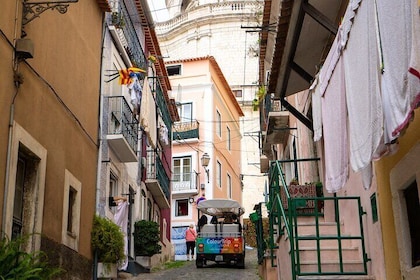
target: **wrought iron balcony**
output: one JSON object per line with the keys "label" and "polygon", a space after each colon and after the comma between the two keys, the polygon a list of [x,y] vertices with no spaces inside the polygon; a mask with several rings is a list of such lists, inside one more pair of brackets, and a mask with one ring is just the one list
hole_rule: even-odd
{"label": "wrought iron balcony", "polygon": [[137,15],[137,12],[134,6],[132,7],[126,5],[124,1],[116,0],[112,0],[110,4],[112,8],[112,12],[108,22],[110,27],[111,33],[118,42],[117,47],[123,48],[123,49],[127,54],[133,66],[138,67],[142,69],[147,69],[147,60],[145,56],[144,52],[141,46],[140,41],[135,30],[136,30],[130,15]]}
{"label": "wrought iron balcony", "polygon": [[146,158],[146,179],[145,181],[146,185],[152,194],[156,202],[162,209],[166,208],[170,208],[170,191],[169,187],[170,185],[170,181],[169,177],[166,172],[161,159],[158,152],[157,154],[154,150],[148,150]]}
{"label": "wrought iron balcony", "polygon": [[199,122],[195,120],[191,120],[193,121],[186,122],[182,122],[174,123],[174,125],[173,140],[183,140],[188,139],[199,138]]}
{"label": "wrought iron balcony", "polygon": [[123,96],[109,96],[104,99],[104,110],[107,114],[108,122],[107,138],[108,144],[122,162],[137,162],[138,131],[139,122],[133,115],[133,113],[129,105]]}
{"label": "wrought iron balcony", "polygon": [[174,174],[173,173],[172,184],[172,194],[183,194],[194,195],[198,194],[197,179],[198,174],[195,172],[190,172],[192,173]]}
{"label": "wrought iron balcony", "polygon": [[149,82],[152,82],[150,86],[151,86],[152,92],[155,93],[158,108],[162,115],[163,120],[168,130],[168,135],[171,135],[172,129],[172,122],[170,114],[168,107],[171,105],[167,103],[163,93],[162,87],[158,78],[156,77],[149,77]]}

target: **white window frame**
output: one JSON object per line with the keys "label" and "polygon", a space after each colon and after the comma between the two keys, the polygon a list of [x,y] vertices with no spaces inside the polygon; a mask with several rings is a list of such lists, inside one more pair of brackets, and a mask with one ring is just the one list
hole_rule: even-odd
{"label": "white window frame", "polygon": [[216,176],[217,186],[220,188],[222,188],[222,166],[221,162],[217,160],[216,169]]}
{"label": "white window frame", "polygon": [[[38,233],[42,232],[44,200],[46,171],[47,151],[43,146],[22,127],[18,123],[14,122],[13,125],[13,134],[11,149],[11,162],[17,163],[20,144],[24,146],[40,159],[37,168],[37,185],[33,187],[36,192],[33,201],[30,205],[26,205],[26,207],[30,207],[34,214],[31,220],[28,221],[27,227],[33,230],[33,233]],[[8,236],[12,236],[13,207],[16,179],[17,164],[15,164],[10,166],[9,172],[10,172],[9,180],[6,182],[8,186],[8,191],[4,216],[4,231]],[[27,248],[31,248],[34,250],[39,250],[41,246],[41,238],[39,234],[35,234],[30,237]]]}
{"label": "white window frame", "polygon": [[226,134],[227,140],[226,138],[227,150],[230,151],[231,151],[231,131],[229,127],[229,126],[226,127],[227,131],[227,136]]}
{"label": "white window frame", "polygon": [[220,112],[218,111],[220,110],[216,110],[216,133],[221,139],[222,135],[221,126],[222,121],[222,117]]}
{"label": "white window frame", "polygon": [[[193,119],[193,103],[191,102],[184,102],[186,103],[182,103],[177,106],[178,113],[180,118],[180,122],[191,122]],[[189,110],[186,109],[189,108]]]}
{"label": "white window frame", "polygon": [[227,197],[230,199],[232,199],[232,179],[229,173],[227,173]]}
{"label": "white window frame", "polygon": [[[174,217],[179,218],[184,218],[189,216],[190,214],[190,210],[188,198],[182,198],[180,199],[176,199],[175,202],[174,213]],[[178,215],[178,206],[179,202],[185,202],[187,207],[186,206],[187,212],[185,215]]]}
{"label": "white window frame", "polygon": [[[109,197],[119,196],[119,182],[118,178],[115,174],[115,173],[111,171],[109,177],[109,182],[108,189]],[[111,205],[108,205],[108,207],[109,211],[113,214],[115,214],[115,207]]]}
{"label": "white window frame", "polygon": [[[62,243],[77,252],[79,247],[80,227],[81,200],[82,184],[70,171],[66,169],[65,172],[65,181],[64,190],[63,205],[62,228]],[[75,192],[75,197],[72,208],[73,212],[71,221],[72,225],[72,232],[67,231],[68,227],[69,203],[69,195],[72,190]]]}
{"label": "white window frame", "polygon": [[390,171],[390,184],[392,195],[392,207],[394,216],[394,220],[396,231],[397,240],[400,259],[400,265],[401,275],[407,280],[413,280],[418,279],[418,275],[420,274],[420,266],[412,267],[411,248],[411,238],[408,219],[405,197],[404,196],[404,191],[415,179],[417,182],[417,187],[420,193],[419,187],[420,179],[420,161],[418,160],[420,156],[420,143],[417,143],[397,165]]}

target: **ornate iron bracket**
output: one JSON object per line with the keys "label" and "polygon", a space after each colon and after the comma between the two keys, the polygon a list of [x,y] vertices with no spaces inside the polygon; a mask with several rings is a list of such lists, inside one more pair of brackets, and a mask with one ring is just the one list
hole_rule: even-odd
{"label": "ornate iron bracket", "polygon": [[38,2],[31,2],[28,0],[24,0],[23,3],[22,25],[23,27],[28,23],[38,17],[45,11],[50,9],[52,10],[56,9],[59,13],[63,14],[67,12],[67,9],[70,3],[75,3],[79,0],[46,1]]}

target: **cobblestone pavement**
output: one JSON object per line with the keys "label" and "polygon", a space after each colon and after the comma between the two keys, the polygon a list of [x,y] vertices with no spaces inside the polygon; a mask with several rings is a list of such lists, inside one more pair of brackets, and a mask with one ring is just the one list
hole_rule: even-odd
{"label": "cobblestone pavement", "polygon": [[213,262],[203,268],[197,269],[194,261],[187,262],[184,266],[177,268],[169,269],[161,271],[138,275],[130,280],[152,280],[156,279],[163,280],[189,279],[212,280],[216,279],[223,280],[259,280],[261,279],[258,274],[257,253],[257,248],[252,249],[247,249],[245,259],[245,269],[236,268],[235,266],[217,265]]}

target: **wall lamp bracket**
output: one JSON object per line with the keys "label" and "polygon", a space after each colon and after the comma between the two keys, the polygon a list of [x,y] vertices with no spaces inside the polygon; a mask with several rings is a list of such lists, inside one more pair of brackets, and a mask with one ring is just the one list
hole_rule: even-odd
{"label": "wall lamp bracket", "polygon": [[61,15],[67,12],[70,3],[77,3],[79,0],[66,0],[44,1],[36,1],[24,0],[23,3],[22,26],[24,26],[28,23],[38,17],[44,12],[49,9],[53,10],[57,10]]}

